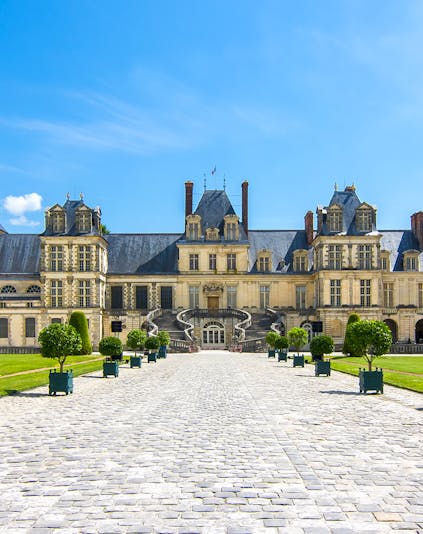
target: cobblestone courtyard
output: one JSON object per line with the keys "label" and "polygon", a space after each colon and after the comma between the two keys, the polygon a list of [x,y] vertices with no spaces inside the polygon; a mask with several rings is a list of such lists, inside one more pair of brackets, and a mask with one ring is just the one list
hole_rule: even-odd
{"label": "cobblestone courtyard", "polygon": [[236,354],[204,351],[198,354],[174,355],[136,370],[123,365],[119,378],[102,379],[100,372],[75,379],[75,394],[50,398],[45,387],[0,400],[0,532],[69,533],[159,532],[180,533],[361,533],[373,532],[423,533],[423,395],[386,386],[384,395],[359,395],[357,378],[334,372],[331,377],[314,377],[314,367],[292,368],[292,362],[278,363],[262,354]]}

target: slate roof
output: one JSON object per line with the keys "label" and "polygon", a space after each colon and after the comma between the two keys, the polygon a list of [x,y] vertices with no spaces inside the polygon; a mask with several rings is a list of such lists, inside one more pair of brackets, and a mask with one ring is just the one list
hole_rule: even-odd
{"label": "slate roof", "polygon": [[[418,241],[411,230],[389,230],[387,231],[379,231],[382,236],[381,241],[381,250],[387,250],[391,252],[390,258],[391,260],[391,269],[394,271],[403,271],[403,253],[408,250],[420,250]],[[423,252],[421,252],[419,256],[420,260],[420,270],[423,270]]]}
{"label": "slate roof", "polygon": [[32,234],[2,234],[0,237],[0,273],[5,274],[30,274],[39,273],[40,255],[40,240],[38,235]]}
{"label": "slate roof", "polygon": [[249,230],[248,237],[250,245],[249,252],[249,272],[257,272],[257,266],[256,264],[258,252],[263,249],[270,250],[272,254],[272,272],[292,272],[293,254],[294,250],[303,249],[308,250],[305,230]]}
{"label": "slate roof", "polygon": [[6,229],[0,224],[0,233],[7,233]]}
{"label": "slate roof", "polygon": [[[67,200],[62,207],[66,214],[66,227],[64,232],[60,234],[53,233],[51,229],[47,226],[45,230],[41,235],[49,236],[52,235],[100,235],[93,223],[91,232],[83,232],[82,234],[77,230],[76,219],[76,209],[83,206],[87,207],[83,200]],[[91,212],[93,217],[95,214],[95,210],[88,208]]]}

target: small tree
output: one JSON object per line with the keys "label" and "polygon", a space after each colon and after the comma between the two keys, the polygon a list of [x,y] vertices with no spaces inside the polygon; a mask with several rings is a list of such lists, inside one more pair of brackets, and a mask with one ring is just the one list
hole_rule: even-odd
{"label": "small tree", "polygon": [[273,349],[275,348],[275,344],[278,338],[280,337],[278,333],[274,331],[270,331],[266,333],[265,339],[266,343]]}
{"label": "small tree", "polygon": [[278,350],[287,349],[289,346],[288,338],[285,336],[279,335],[275,342],[275,348]]}
{"label": "small tree", "polygon": [[348,327],[350,336],[349,341],[353,350],[357,353],[362,354],[368,365],[368,370],[372,372],[372,364],[373,360],[388,352],[392,343],[392,335],[388,326],[383,321],[363,320],[352,324]]}
{"label": "small tree", "polygon": [[80,351],[76,354],[86,355],[90,355],[92,352],[92,345],[89,338],[88,323],[86,317],[84,313],[80,311],[74,311],[71,315],[69,320],[69,324],[73,326],[79,334],[81,338],[82,343],[82,347]]}
{"label": "small tree", "polygon": [[159,340],[160,346],[168,346],[170,342],[170,336],[168,332],[166,331],[160,331],[157,333],[157,337]]}
{"label": "small tree", "polygon": [[308,334],[306,330],[300,327],[294,327],[288,331],[287,335],[290,346],[291,345],[296,349],[298,354],[300,350],[303,346],[307,344],[308,340]]}
{"label": "small tree", "polygon": [[321,336],[316,336],[311,340],[310,345],[310,350],[314,361],[315,360],[322,360],[325,354],[331,354],[334,349],[334,344],[333,339],[329,336],[323,335],[319,335]]}
{"label": "small tree", "polygon": [[63,369],[66,358],[70,355],[78,353],[82,346],[81,337],[73,326],[66,324],[54,323],[41,330],[38,337],[38,340],[41,346],[41,352],[42,356],[58,360],[60,368],[60,373],[63,373]]}
{"label": "small tree", "polygon": [[145,342],[147,338],[145,331],[138,329],[134,329],[129,332],[127,336],[127,343],[126,343],[128,347],[134,350],[136,357],[136,351],[144,349]]}
{"label": "small tree", "polygon": [[350,355],[348,356],[359,357],[363,355],[360,353],[355,353],[351,345],[349,334],[349,326],[359,321],[360,321],[360,316],[356,313],[352,313],[349,317],[347,322],[345,335],[343,347],[342,351],[344,355]]}
{"label": "small tree", "polygon": [[148,337],[145,343],[145,348],[152,351],[156,351],[159,347],[160,345],[159,338],[158,340],[157,336],[150,336],[152,337]]}
{"label": "small tree", "polygon": [[99,352],[104,356],[116,357],[121,355],[123,347],[120,338],[109,336],[102,339],[99,344]]}

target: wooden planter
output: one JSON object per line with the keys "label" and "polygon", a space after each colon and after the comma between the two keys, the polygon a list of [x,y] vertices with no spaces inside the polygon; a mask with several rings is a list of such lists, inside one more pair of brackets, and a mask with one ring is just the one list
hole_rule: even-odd
{"label": "wooden planter", "polygon": [[304,355],[294,355],[293,358],[293,367],[304,367]]}
{"label": "wooden planter", "polygon": [[326,376],[330,376],[331,372],[331,362],[329,361],[318,360],[316,361],[315,362],[315,376],[326,375]]}
{"label": "wooden planter", "polygon": [[130,356],[130,368],[136,367],[141,368],[141,364],[142,360],[141,356]]}
{"label": "wooden planter", "polygon": [[363,369],[360,369],[359,374],[359,383],[360,393],[370,391],[374,391],[383,394],[383,373],[382,369],[377,369],[373,371],[367,371]]}
{"label": "wooden planter", "polygon": [[153,362],[157,363],[157,354],[156,352],[152,352],[148,354],[148,360],[147,358],[148,363]]}
{"label": "wooden planter", "polygon": [[273,349],[269,349],[268,352],[268,358],[275,358],[275,350]]}
{"label": "wooden planter", "polygon": [[104,361],[103,364],[103,377],[111,376],[118,377],[119,373],[119,366],[118,361]]}
{"label": "wooden planter", "polygon": [[58,392],[63,392],[67,395],[69,393],[73,394],[73,374],[72,370],[66,371],[62,373],[58,372],[55,370],[51,370],[49,376],[49,395],[54,395]]}
{"label": "wooden planter", "polygon": [[279,351],[278,352],[278,362],[283,361],[287,362],[287,357],[288,355],[286,351],[282,350],[281,350]]}

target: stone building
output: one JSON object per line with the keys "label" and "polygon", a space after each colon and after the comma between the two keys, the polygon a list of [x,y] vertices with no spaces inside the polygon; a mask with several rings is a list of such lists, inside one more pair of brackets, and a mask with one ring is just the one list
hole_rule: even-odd
{"label": "stone building", "polygon": [[246,336],[260,317],[271,312],[276,327],[284,333],[295,325],[308,329],[310,337],[322,331],[342,343],[349,314],[356,311],[362,318],[384,320],[391,329],[394,340],[403,343],[423,343],[423,211],[411,215],[411,228],[407,230],[377,230],[377,211],[374,206],[359,199],[354,186],[346,187],[344,191],[335,190],[327,206],[317,206],[316,220],[312,211],[306,212],[303,229],[294,230],[251,230],[248,223],[248,182],[242,182],[242,213],[237,215],[225,190],[205,190],[195,211],[193,205],[193,182],[185,182],[185,231],[181,233],[151,234],[102,234],[101,209],[88,207],[83,200],[67,200],[46,210],[45,229],[41,234],[10,234],[0,225],[0,350],[37,347],[37,337],[40,330],[52,322],[66,322],[73,310],[83,310],[88,319],[90,334],[95,348],[101,338],[112,333],[112,322],[122,326],[122,332],[115,333],[125,341],[127,331],[145,326],[148,312],[175,314],[185,318],[200,345],[210,347],[228,346],[234,339],[237,324],[245,317]]}

